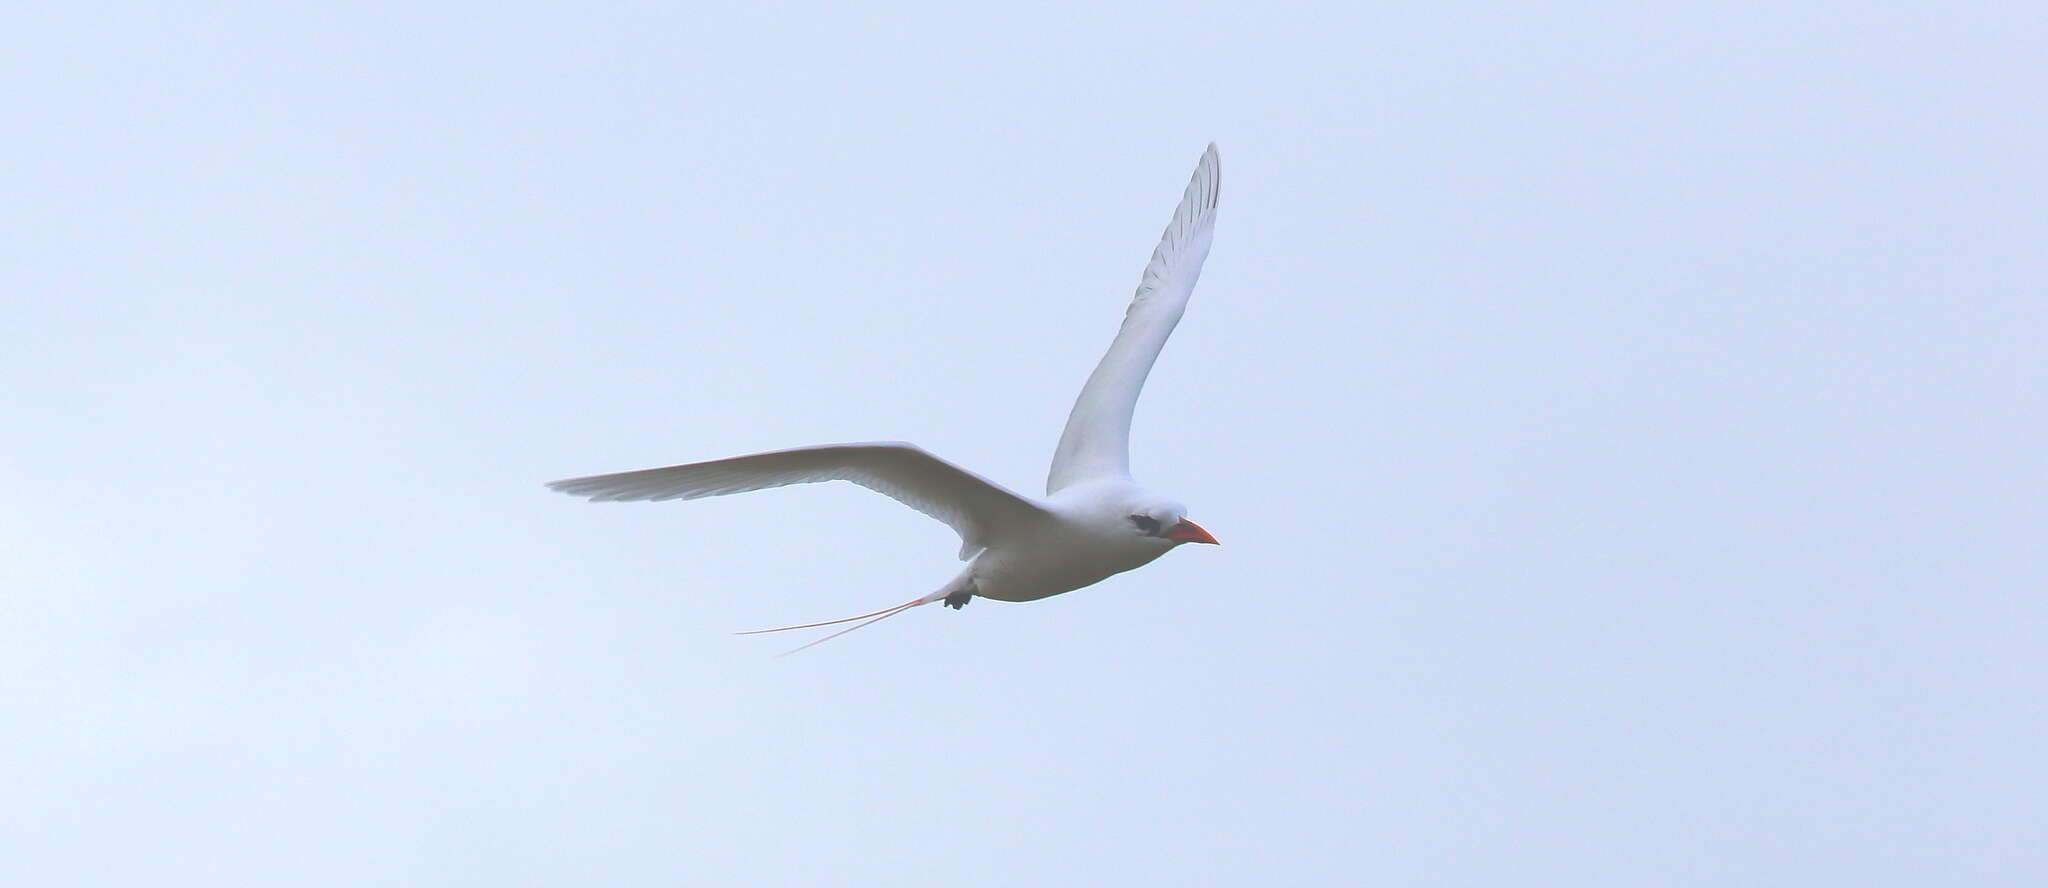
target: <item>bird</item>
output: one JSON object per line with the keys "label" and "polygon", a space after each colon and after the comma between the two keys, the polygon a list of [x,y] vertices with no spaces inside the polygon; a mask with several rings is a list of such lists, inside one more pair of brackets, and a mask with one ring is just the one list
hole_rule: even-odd
{"label": "bird", "polygon": [[874,490],[950,526],[962,539],[958,557],[967,565],[937,590],[891,607],[850,617],[737,633],[750,635],[854,624],[784,653],[795,653],[922,605],[939,602],[957,610],[976,597],[1023,603],[1077,590],[1144,565],[1187,543],[1217,545],[1216,537],[1188,518],[1182,502],[1138,483],[1130,472],[1129,433],[1142,386],[1188,303],[1212,243],[1217,211],[1220,168],[1215,144],[1205,149],[1145,270],[1115,338],[1077,396],[1058,443],[1042,498],[1021,495],[910,443],[889,441],[815,445],[695,463],[557,480],[546,487],[597,502],[688,500],[804,483],[846,481]]}

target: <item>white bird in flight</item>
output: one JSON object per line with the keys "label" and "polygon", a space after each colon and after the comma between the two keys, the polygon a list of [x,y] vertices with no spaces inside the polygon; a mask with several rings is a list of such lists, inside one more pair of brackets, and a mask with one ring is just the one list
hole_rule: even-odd
{"label": "white bird in flight", "polygon": [[881,442],[817,445],[704,462],[554,481],[547,487],[596,502],[692,499],[804,483],[844,480],[875,490],[951,526],[961,536],[965,569],[933,593],[882,610],[834,620],[739,633],[754,634],[856,623],[787,653],[793,653],[920,605],[940,601],[958,610],[975,596],[1013,602],[1031,601],[1082,588],[1150,562],[1183,543],[1217,543],[1207,531],[1185,517],[1185,506],[1136,482],[1129,473],[1129,432],[1135,406],[1150,369],[1185,310],[1212,242],[1218,195],[1219,160],[1213,143],[1205,151],[1147,267],[1118,334],[1080,392],[1054,455],[1044,499],[1020,495],[906,442]]}

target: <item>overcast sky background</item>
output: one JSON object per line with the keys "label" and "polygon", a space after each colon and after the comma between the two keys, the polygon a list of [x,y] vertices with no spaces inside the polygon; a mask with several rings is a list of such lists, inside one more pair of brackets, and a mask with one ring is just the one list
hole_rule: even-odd
{"label": "overcast sky background", "polygon": [[[2041,113],[2048,12],[2013,4],[1588,6],[1162,4],[989,9],[688,3],[517,5],[46,4],[6,14],[1,139],[0,556],[0,884],[21,885],[2037,884],[2046,878],[2048,366],[2048,121]],[[1071,399],[1103,349],[1204,144],[1223,156],[1221,223],[1202,284],[1140,403],[1133,465],[1222,540],[1054,600],[916,611],[796,657],[730,631],[858,613],[931,590],[957,570],[949,529],[860,488],[827,484],[693,503],[592,506],[543,490],[543,481],[818,442],[901,438],[1036,494]]]}

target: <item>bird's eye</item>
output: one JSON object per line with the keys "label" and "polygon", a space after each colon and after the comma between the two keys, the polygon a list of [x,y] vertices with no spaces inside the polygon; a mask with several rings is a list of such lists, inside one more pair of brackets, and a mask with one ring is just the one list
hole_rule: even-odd
{"label": "bird's eye", "polygon": [[1160,523],[1151,517],[1143,515],[1132,515],[1128,518],[1138,529],[1149,535],[1157,535],[1160,528]]}

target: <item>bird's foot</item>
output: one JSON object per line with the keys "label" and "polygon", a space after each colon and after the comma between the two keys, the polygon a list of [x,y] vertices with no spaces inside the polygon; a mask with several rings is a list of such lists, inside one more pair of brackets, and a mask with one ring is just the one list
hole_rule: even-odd
{"label": "bird's foot", "polygon": [[958,610],[964,607],[973,598],[973,592],[965,590],[959,590],[949,594],[942,600],[945,606]]}

